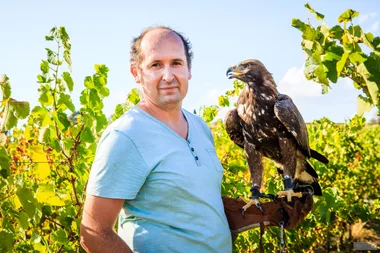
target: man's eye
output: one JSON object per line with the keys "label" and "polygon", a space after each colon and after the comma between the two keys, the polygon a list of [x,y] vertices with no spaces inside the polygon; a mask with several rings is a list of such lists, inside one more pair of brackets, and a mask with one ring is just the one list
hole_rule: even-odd
{"label": "man's eye", "polygon": [[180,62],[174,62],[173,65],[182,65],[182,63]]}
{"label": "man's eye", "polygon": [[161,65],[159,63],[155,63],[150,66],[152,67],[159,67]]}

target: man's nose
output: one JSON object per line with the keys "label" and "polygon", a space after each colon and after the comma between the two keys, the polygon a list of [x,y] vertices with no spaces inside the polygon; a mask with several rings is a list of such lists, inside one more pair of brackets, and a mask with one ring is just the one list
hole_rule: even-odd
{"label": "man's nose", "polygon": [[173,81],[174,77],[172,69],[170,66],[168,66],[163,69],[163,76],[162,78],[165,82],[170,83]]}

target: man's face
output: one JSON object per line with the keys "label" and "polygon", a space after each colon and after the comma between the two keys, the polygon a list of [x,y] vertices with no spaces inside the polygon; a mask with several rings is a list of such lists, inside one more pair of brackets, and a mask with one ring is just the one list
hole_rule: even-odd
{"label": "man's face", "polygon": [[137,83],[141,83],[144,99],[148,100],[163,109],[171,109],[181,107],[182,101],[186,95],[188,90],[188,81],[192,77],[188,66],[183,43],[179,37],[173,33],[169,33],[164,30],[153,30],[145,35],[141,43],[141,51],[143,60],[137,69],[131,68],[132,73],[135,77]]}

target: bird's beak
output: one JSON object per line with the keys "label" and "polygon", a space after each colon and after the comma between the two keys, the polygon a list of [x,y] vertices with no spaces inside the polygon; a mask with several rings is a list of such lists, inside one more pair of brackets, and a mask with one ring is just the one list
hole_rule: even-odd
{"label": "bird's beak", "polygon": [[236,66],[236,65],[229,68],[228,69],[226,73],[227,77],[230,79],[234,78],[243,74],[244,73],[242,69],[241,70],[240,65]]}

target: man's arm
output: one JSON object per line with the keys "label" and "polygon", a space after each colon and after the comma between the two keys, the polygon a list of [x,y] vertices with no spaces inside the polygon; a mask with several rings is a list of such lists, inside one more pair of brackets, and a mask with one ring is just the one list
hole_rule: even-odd
{"label": "man's arm", "polygon": [[123,252],[132,252],[125,242],[114,232],[113,228],[120,211],[124,203],[124,199],[113,199],[94,196],[90,194],[87,194],[80,228],[80,242],[83,248],[88,252],[100,252],[104,253]]}

